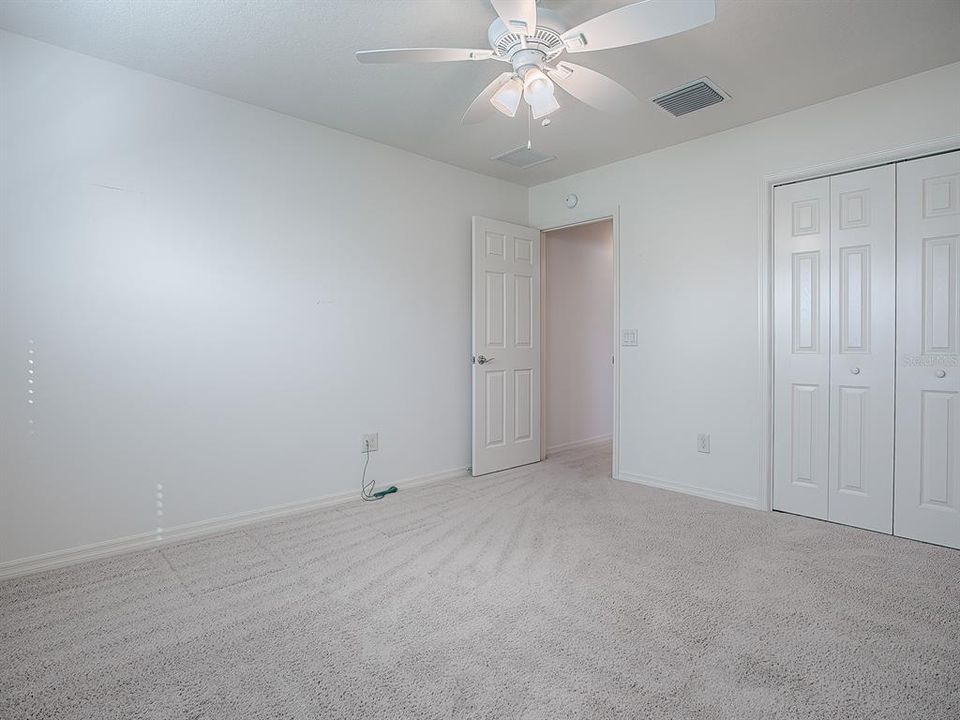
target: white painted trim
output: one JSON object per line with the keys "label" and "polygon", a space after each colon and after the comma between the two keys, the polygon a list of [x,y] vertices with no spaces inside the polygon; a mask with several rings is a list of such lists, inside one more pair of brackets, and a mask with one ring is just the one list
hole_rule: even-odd
{"label": "white painted trim", "polygon": [[960,149],[960,134],[889,149],[828,163],[764,175],[759,182],[759,246],[758,281],[759,301],[758,305],[761,430],[759,458],[760,480],[758,491],[758,505],[761,509],[772,510],[773,414],[773,290],[772,283],[773,233],[772,226],[773,192],[776,185],[822,177],[925,156]]}
{"label": "white painted trim", "polygon": [[612,214],[613,227],[614,281],[614,346],[613,353],[615,358],[614,365],[614,398],[612,440],[612,477],[616,479],[620,477],[620,398],[621,376],[621,341],[620,318],[621,297],[620,292],[621,283],[620,276],[620,208],[618,204]]}
{"label": "white painted trim", "polygon": [[[620,466],[620,394],[621,370],[620,321],[620,208],[619,204],[611,208],[609,213],[603,214],[575,212],[569,221],[559,225],[548,225],[539,227],[541,234],[556,230],[608,220],[612,221],[613,242],[614,284],[613,322],[614,326],[614,367],[612,449],[612,477],[619,480]],[[543,374],[541,370],[541,398],[543,398]],[[541,339],[544,325],[541,321]],[[541,411],[541,424],[545,415]],[[541,253],[545,244],[541,242]],[[541,283],[545,274],[541,272]],[[544,306],[541,301],[541,315]]]}
{"label": "white painted trim", "polygon": [[569,442],[550,447],[546,449],[547,455],[563,452],[569,450],[577,449],[601,445],[611,442],[613,435],[604,435],[582,440]]}
{"label": "white painted trim", "polygon": [[0,580],[34,573],[49,569],[57,568],[92,560],[149,548],[158,544],[153,533],[142,533],[140,534],[65,549],[0,563]]}
{"label": "white painted trim", "polygon": [[[76,564],[88,561],[171,544],[227,531],[270,520],[306,512],[359,499],[357,489],[349,492],[312,498],[213,518],[163,529],[162,539],[158,540],[155,532],[144,533],[66,549],[0,563],[0,580]],[[410,478],[389,483],[400,487],[409,488],[450,479],[467,476],[469,470],[465,467]]]}
{"label": "white painted trim", "polygon": [[619,479],[660,489],[678,492],[685,494],[752,509],[760,509],[759,500],[755,498],[701,487],[688,485],[658,478],[642,475],[636,475],[622,471]]}
{"label": "white painted trim", "polygon": [[540,435],[541,439],[540,460],[545,460],[548,452],[547,441],[548,420],[546,379],[547,375],[548,355],[546,351],[547,343],[547,324],[546,319],[548,271],[547,232],[540,231],[540,310],[541,314],[540,331],[541,362],[540,367]]}

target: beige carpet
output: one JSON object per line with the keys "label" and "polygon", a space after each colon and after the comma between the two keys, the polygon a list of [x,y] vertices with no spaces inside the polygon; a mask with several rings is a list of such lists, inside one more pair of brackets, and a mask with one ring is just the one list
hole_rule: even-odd
{"label": "beige carpet", "polygon": [[607,450],[569,451],[542,464],[480,479],[459,480],[404,490],[377,504],[354,502],[207,539],[4,582],[0,586],[0,719],[75,719],[371,718],[377,720],[451,718],[523,719],[610,718],[871,718],[955,720],[960,716],[960,552],[782,514],[757,512],[611,480]]}

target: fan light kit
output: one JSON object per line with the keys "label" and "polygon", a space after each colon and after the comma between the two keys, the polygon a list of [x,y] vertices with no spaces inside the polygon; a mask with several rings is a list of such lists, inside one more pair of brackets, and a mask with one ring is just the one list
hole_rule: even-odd
{"label": "fan light kit", "polygon": [[509,117],[515,117],[522,100],[526,102],[534,119],[544,118],[561,107],[555,92],[557,86],[573,97],[597,109],[612,113],[630,111],[639,105],[637,98],[623,86],[597,71],[559,59],[564,52],[572,54],[619,47],[646,42],[671,35],[709,23],[715,19],[715,0],[646,0],[613,10],[570,28],[556,12],[537,6],[536,0],[490,0],[497,15],[487,30],[490,49],[429,48],[371,50],[356,52],[358,60],[364,63],[407,63],[493,60],[511,64],[511,71],[502,73],[487,86],[468,108],[462,119],[464,125],[481,122],[495,115],[497,111]]}

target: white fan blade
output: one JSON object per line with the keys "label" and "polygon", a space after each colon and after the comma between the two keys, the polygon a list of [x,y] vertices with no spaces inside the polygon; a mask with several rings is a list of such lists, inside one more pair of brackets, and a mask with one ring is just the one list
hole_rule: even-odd
{"label": "white fan blade", "polygon": [[511,72],[505,72],[492,81],[477,97],[468,108],[461,120],[462,124],[474,124],[484,121],[497,114],[498,111],[490,101],[493,96],[500,87],[513,76]]}
{"label": "white fan blade", "polygon": [[536,0],[491,0],[491,4],[508,29],[523,35],[534,35],[537,24]]}
{"label": "white fan blade", "polygon": [[611,113],[629,112],[639,107],[639,101],[630,91],[605,75],[588,68],[562,61],[553,69],[547,71],[547,75],[564,90],[577,99],[597,109]]}
{"label": "white fan blade", "polygon": [[495,55],[494,50],[450,48],[408,48],[402,49],[367,50],[355,52],[359,63],[406,63],[447,62],[492,59]]}
{"label": "white fan blade", "polygon": [[568,51],[573,53],[613,48],[645,42],[685,31],[713,21],[716,13],[714,0],[643,0],[643,1],[614,10],[587,21],[567,31],[562,37]]}

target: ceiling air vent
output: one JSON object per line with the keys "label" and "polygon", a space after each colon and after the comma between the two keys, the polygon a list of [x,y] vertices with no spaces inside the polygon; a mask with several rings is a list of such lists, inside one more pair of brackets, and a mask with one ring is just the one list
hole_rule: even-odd
{"label": "ceiling air vent", "polygon": [[522,169],[526,169],[544,163],[555,160],[557,156],[547,155],[536,151],[526,145],[511,150],[491,158],[493,160],[498,160]]}
{"label": "ceiling air vent", "polygon": [[664,110],[677,117],[690,113],[721,102],[729,97],[707,78],[702,78],[652,99],[652,101]]}

